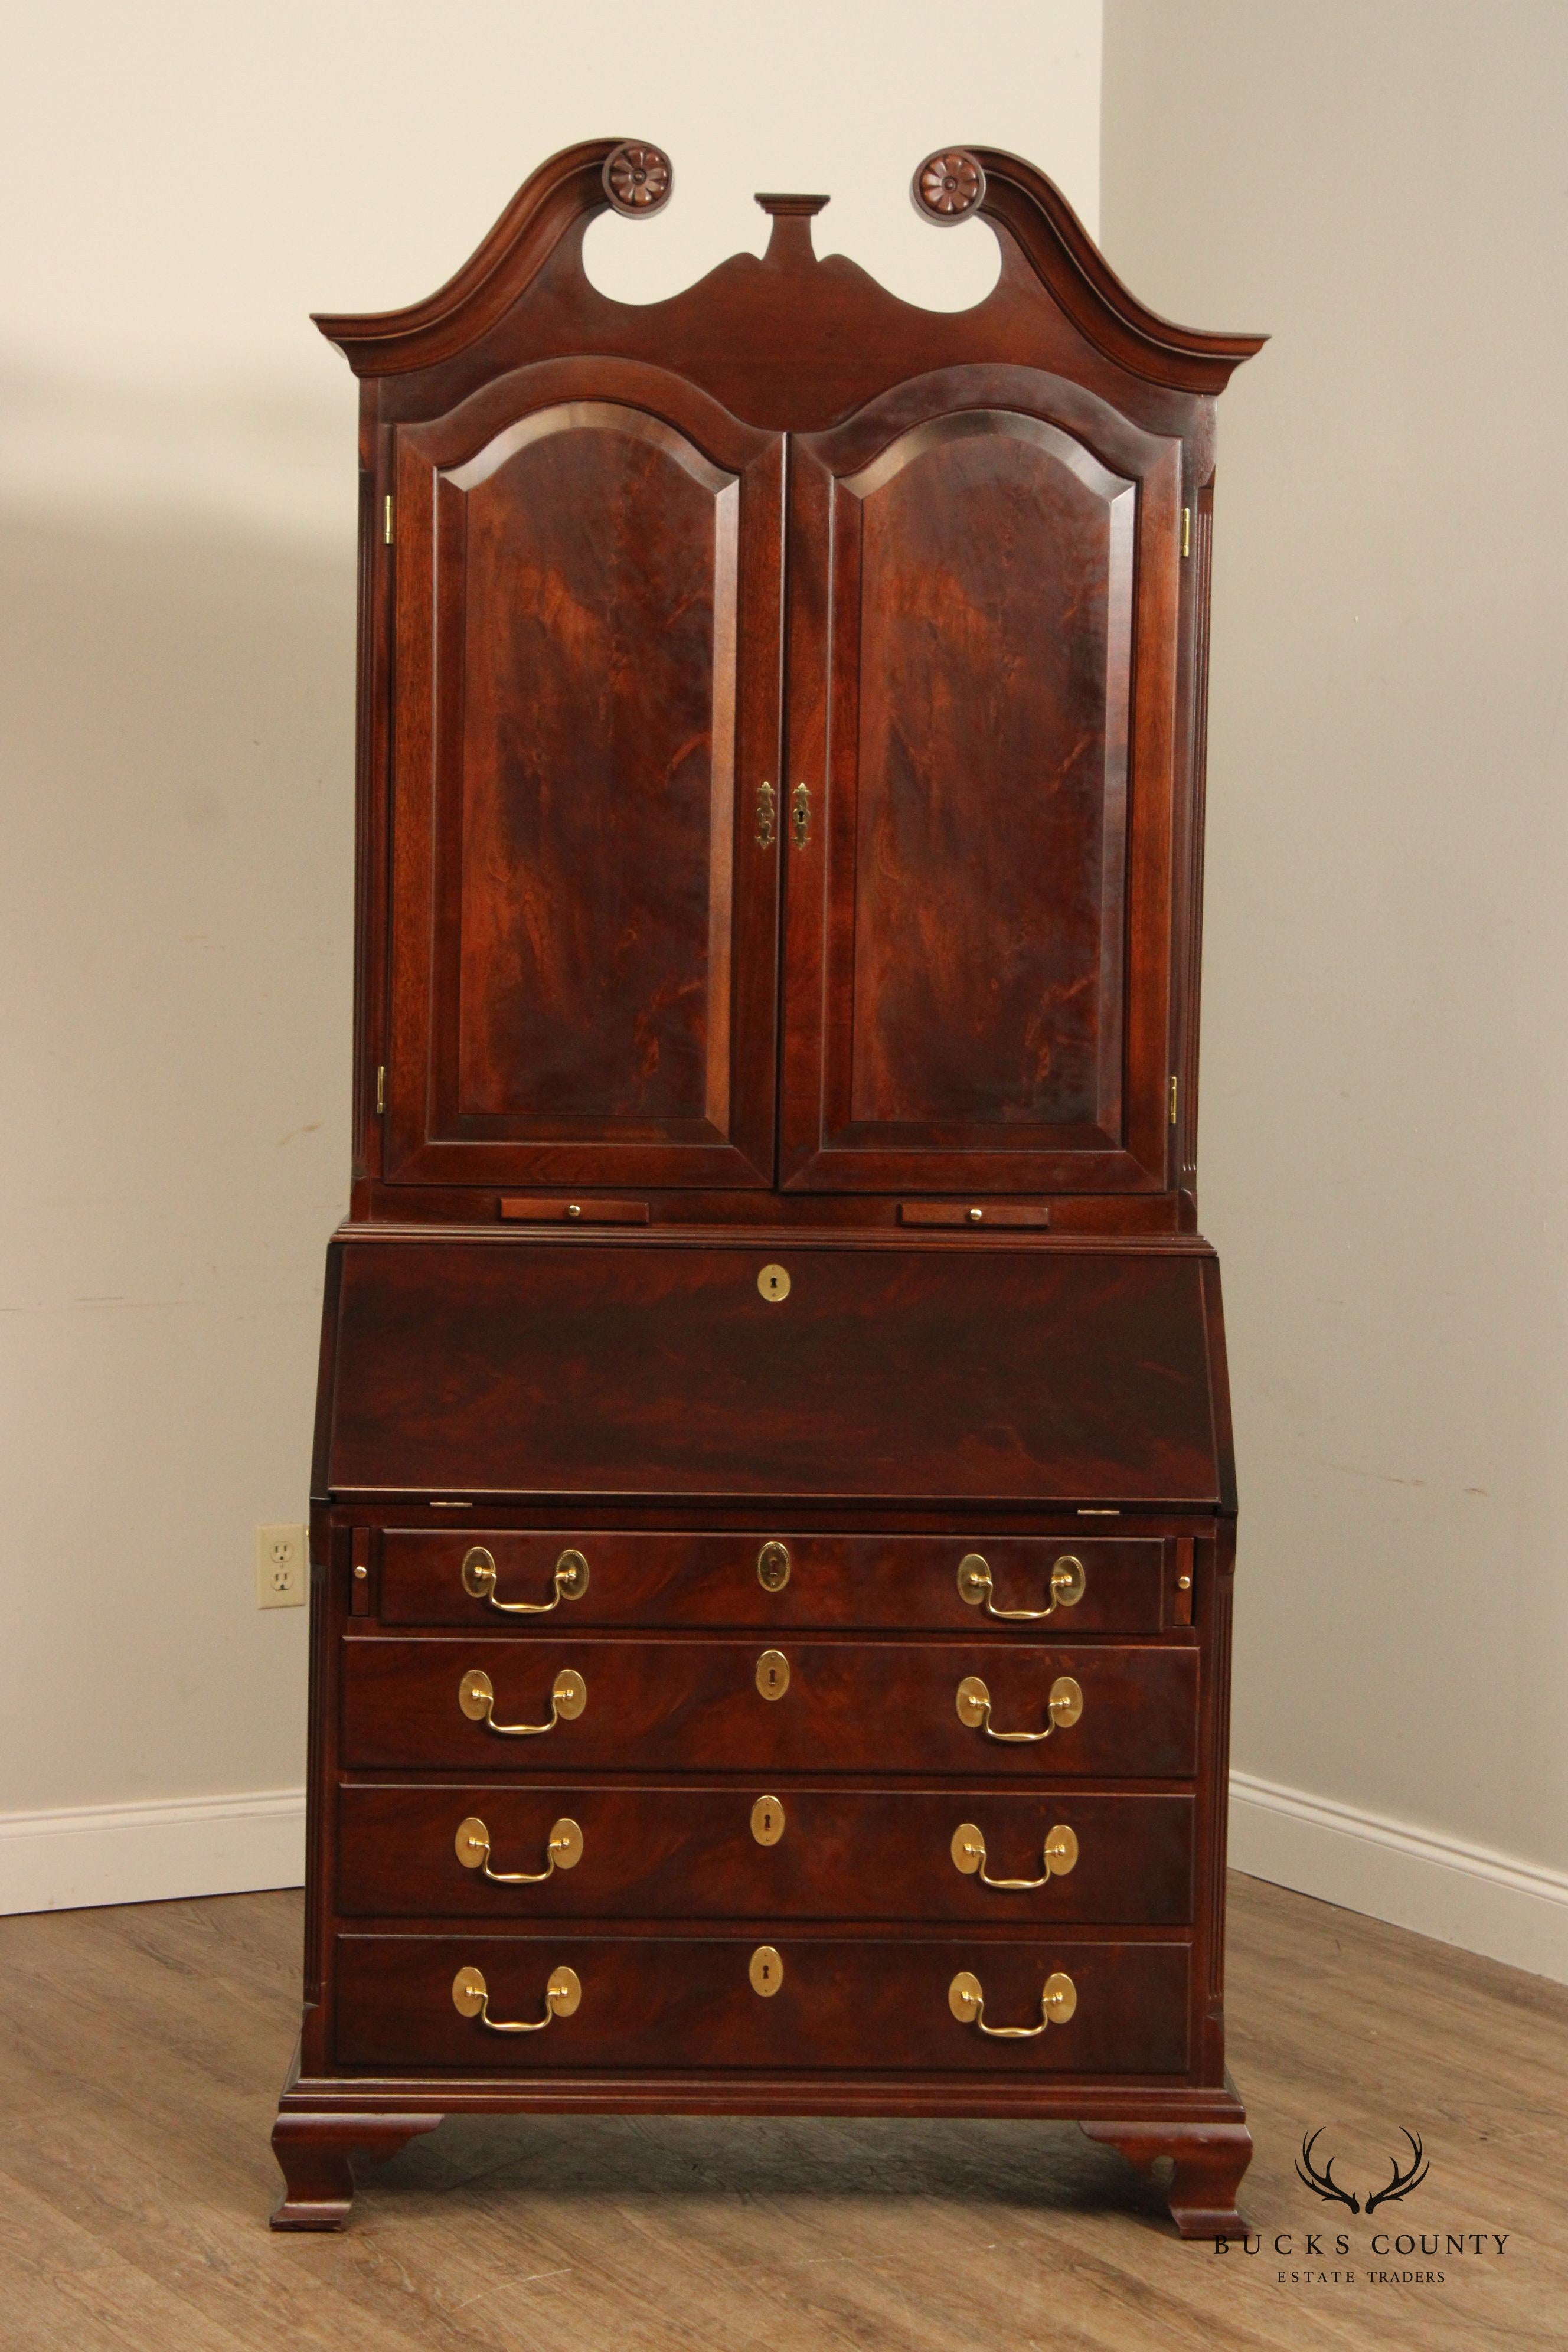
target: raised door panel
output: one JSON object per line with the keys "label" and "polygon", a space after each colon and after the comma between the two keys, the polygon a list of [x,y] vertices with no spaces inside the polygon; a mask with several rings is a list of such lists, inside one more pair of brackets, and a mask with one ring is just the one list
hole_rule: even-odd
{"label": "raised door panel", "polygon": [[777,773],[782,448],[662,370],[585,361],[519,370],[436,424],[398,433],[394,985],[385,1172],[403,1181],[489,1183],[766,1183],[772,1181],[777,844],[757,838],[757,790]]}
{"label": "raised door panel", "polygon": [[789,851],[784,1170],[787,1182],[817,1189],[1148,1189],[1164,1184],[1179,445],[1144,433],[1082,391],[1030,370],[957,369],[900,387],[839,429],[800,442],[794,522]]}

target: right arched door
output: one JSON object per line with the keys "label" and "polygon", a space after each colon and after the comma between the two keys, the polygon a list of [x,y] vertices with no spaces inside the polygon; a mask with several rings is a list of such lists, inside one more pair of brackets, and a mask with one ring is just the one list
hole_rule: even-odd
{"label": "right arched door", "polygon": [[901,385],[837,429],[793,443],[782,1180],[795,1189],[917,1192],[1154,1190],[1166,1184],[1176,608],[1181,557],[1180,443],[1148,434],[1081,389],[1030,369],[950,370]]}

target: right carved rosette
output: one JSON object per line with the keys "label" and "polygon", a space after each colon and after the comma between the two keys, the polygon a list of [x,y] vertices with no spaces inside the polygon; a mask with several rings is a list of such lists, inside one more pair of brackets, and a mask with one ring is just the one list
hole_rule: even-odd
{"label": "right carved rosette", "polygon": [[984,172],[975,157],[967,151],[956,148],[932,152],[919,165],[911,183],[911,197],[919,213],[941,226],[954,225],[979,207],[984,198],[986,185]]}

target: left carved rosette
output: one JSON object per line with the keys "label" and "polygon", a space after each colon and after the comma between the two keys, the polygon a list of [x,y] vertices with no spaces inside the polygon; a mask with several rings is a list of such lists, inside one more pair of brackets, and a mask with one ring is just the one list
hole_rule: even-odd
{"label": "left carved rosette", "polygon": [[673,187],[673,171],[668,156],[656,146],[636,142],[623,142],[605,159],[602,176],[605,192],[613,209],[626,217],[642,218],[660,209],[668,202]]}
{"label": "left carved rosette", "polygon": [[910,191],[917,211],[940,225],[954,225],[982,205],[986,188],[985,174],[977,159],[965,149],[955,149],[933,152],[921,163],[912,179]]}

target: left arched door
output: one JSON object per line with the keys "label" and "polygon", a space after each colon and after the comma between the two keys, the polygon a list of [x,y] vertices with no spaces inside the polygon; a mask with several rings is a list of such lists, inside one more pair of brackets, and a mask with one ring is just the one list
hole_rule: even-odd
{"label": "left arched door", "polygon": [[398,429],[395,472],[395,693],[391,995],[384,1166],[390,1180],[446,1185],[755,1186],[772,1182],[779,849],[767,797],[778,778],[782,439],[742,425],[676,375],[631,362],[574,360],[519,369],[436,421]]}

